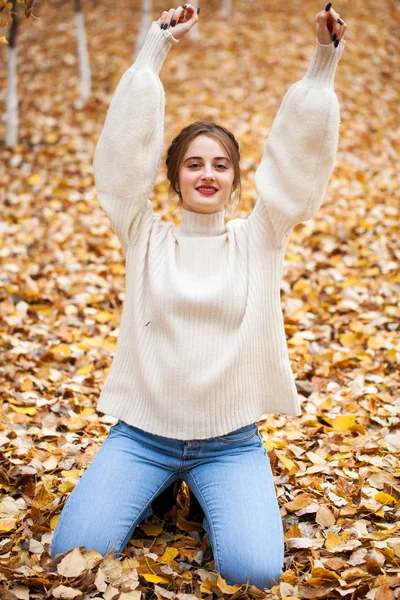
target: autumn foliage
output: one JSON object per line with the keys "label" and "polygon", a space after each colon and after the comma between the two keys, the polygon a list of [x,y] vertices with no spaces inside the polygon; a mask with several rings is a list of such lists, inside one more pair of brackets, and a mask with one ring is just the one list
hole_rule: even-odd
{"label": "autumn foliage", "polygon": [[[96,199],[92,166],[93,154],[115,86],[132,61],[134,44],[140,25],[140,1],[122,0],[84,3],[93,85],[93,95],[83,107],[79,103],[79,85],[72,1],[41,2],[37,19],[20,19],[19,56],[20,138],[13,150],[1,144],[0,171],[0,405],[0,587],[7,591],[6,599],[27,598],[73,598],[86,593],[88,598],[179,598],[323,598],[393,600],[400,592],[400,445],[399,180],[399,13],[394,2],[340,1],[335,7],[347,20],[346,48],[337,70],[335,88],[342,111],[337,163],[321,209],[312,220],[295,227],[287,249],[281,288],[287,342],[303,410],[302,416],[268,415],[258,423],[271,462],[285,530],[285,573],[272,591],[227,585],[216,572],[207,536],[190,511],[191,493],[182,485],[176,505],[159,519],[155,516],[137,527],[121,561],[81,546],[51,562],[48,549],[62,505],[103,442],[114,419],[96,412],[96,402],[113,358],[124,296],[125,268],[121,247]],[[198,40],[183,39],[169,54],[160,75],[166,92],[165,141],[161,168],[151,198],[155,211],[179,225],[180,215],[168,198],[165,163],[166,147],[181,128],[198,119],[210,118],[232,130],[241,144],[243,193],[238,217],[247,217],[257,198],[253,179],[268,134],[286,89],[304,75],[315,47],[314,15],[324,6],[313,0],[299,3],[234,1],[229,23],[218,21],[219,1],[204,2]],[[7,43],[0,45],[0,65],[6,64]],[[153,4],[153,18],[157,19],[164,5],[158,1]],[[1,77],[0,100],[6,97],[6,80]],[[9,5],[0,1],[0,15],[8,15]],[[0,121],[0,140],[5,140],[5,120]],[[33,2],[24,2],[29,17]]]}

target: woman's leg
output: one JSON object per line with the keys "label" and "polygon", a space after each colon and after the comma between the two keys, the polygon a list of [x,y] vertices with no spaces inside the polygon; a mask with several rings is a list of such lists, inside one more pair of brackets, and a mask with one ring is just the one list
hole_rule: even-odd
{"label": "woman's leg", "polygon": [[61,513],[51,544],[51,557],[81,545],[88,550],[95,548],[103,555],[112,549],[118,554],[122,552],[129,541],[137,524],[151,514],[151,504],[155,497],[179,477],[173,458],[163,454],[154,446],[146,444],[146,433],[136,434],[135,429],[121,421],[110,428],[110,432],[70,495]]}
{"label": "woman's leg", "polygon": [[196,496],[205,513],[204,526],[209,534],[216,568],[229,585],[246,583],[246,578],[260,589],[269,588],[278,583],[283,570],[284,548],[283,526],[275,490],[272,471],[269,460],[256,424],[239,429],[222,437],[205,440],[201,452],[202,461],[197,460],[185,474],[183,478]]}

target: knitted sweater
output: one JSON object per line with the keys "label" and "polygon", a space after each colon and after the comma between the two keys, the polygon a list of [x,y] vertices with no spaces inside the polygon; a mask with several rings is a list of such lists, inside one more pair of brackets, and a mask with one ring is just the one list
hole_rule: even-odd
{"label": "knitted sweater", "polygon": [[307,71],[303,78],[288,89],[275,119],[255,176],[255,183],[259,196],[250,216],[225,221],[225,209],[208,215],[182,209],[182,222],[179,228],[153,211],[149,198],[156,180],[163,145],[165,96],[159,73],[170,47],[179,41],[154,21],[136,59],[123,75],[112,98],[95,152],[93,166],[98,199],[122,245],[126,267],[126,290],[117,344],[111,368],[98,400],[98,410],[151,433],[181,440],[201,439],[223,435],[254,422],[268,412],[299,416],[301,410],[287,349],[280,299],[280,284],[286,247],[292,229],[296,224],[312,218],[322,203],[334,165],[338,142],[340,110],[334,87],[335,70],[346,43],[342,40],[338,46],[317,44]]}

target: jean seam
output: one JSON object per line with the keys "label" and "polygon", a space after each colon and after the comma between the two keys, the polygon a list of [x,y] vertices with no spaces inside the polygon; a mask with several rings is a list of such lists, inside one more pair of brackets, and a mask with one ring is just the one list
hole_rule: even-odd
{"label": "jean seam", "polygon": [[[166,481],[153,495],[149,501],[145,505],[143,509],[139,514],[136,520],[133,521],[133,525],[137,520],[137,523],[134,528],[129,538],[125,544],[120,546],[120,548],[114,550],[114,552],[120,554],[125,547],[128,543],[131,536],[139,523],[138,519],[144,512],[147,506],[153,502],[155,498],[159,495],[161,487],[162,489],[164,485],[165,487],[164,489],[168,488],[168,487],[174,478],[177,479],[176,474],[172,473]],[[132,522],[127,532],[123,539],[123,543],[127,537],[131,527],[132,529]]]}
{"label": "jean seam", "polygon": [[218,438],[217,439],[222,442],[228,444],[238,444],[248,441],[257,435],[258,431],[258,428],[257,430],[251,433],[248,437],[239,439],[240,440],[227,440],[222,437],[223,436],[218,436]]}
{"label": "jean seam", "polygon": [[217,572],[221,573],[221,566],[219,555],[219,547],[218,540],[214,526],[208,506],[200,487],[197,482],[192,472],[187,472],[187,476],[192,478],[198,491],[198,492],[202,499],[204,503],[206,518],[208,521],[212,530],[215,541],[216,551],[216,556],[214,556],[214,560]]}
{"label": "jean seam", "polygon": [[257,434],[260,441],[260,445],[264,452],[265,457],[267,454],[266,447],[265,447],[263,439],[259,431],[260,430],[257,430]]}

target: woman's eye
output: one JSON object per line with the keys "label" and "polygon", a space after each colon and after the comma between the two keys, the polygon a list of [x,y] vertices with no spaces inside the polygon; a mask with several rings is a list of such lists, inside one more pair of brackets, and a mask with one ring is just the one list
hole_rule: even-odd
{"label": "woman's eye", "polygon": [[[197,163],[192,163],[194,164],[189,165],[189,168],[201,166]],[[227,167],[226,166],[222,164],[215,165],[218,167],[222,167],[223,169],[227,169]]]}

